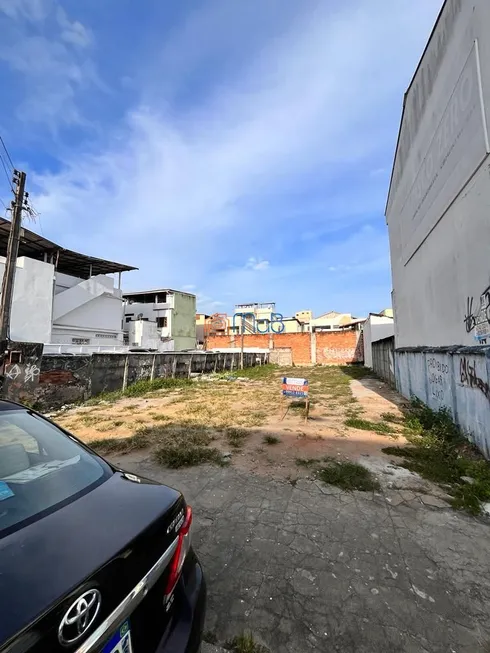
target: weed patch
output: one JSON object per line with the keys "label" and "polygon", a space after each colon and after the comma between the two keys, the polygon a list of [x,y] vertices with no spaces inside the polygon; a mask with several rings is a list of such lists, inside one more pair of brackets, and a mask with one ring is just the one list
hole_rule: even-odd
{"label": "weed patch", "polygon": [[236,449],[240,449],[243,445],[248,436],[248,432],[243,429],[235,428],[226,428],[225,435],[226,439],[230,446]]}
{"label": "weed patch", "polygon": [[268,653],[268,649],[256,643],[252,633],[246,633],[244,632],[225,644],[225,648],[235,653]]}
{"label": "weed patch", "polygon": [[383,422],[373,422],[363,419],[356,417],[349,417],[344,422],[345,426],[362,430],[372,431],[383,435],[387,434],[393,436],[394,430],[390,425]]}
{"label": "weed patch", "polygon": [[279,369],[279,366],[272,364],[268,364],[264,365],[258,365],[251,367],[236,371],[236,376],[254,380],[260,380],[269,379],[278,373]]}
{"label": "weed patch", "polygon": [[401,424],[405,421],[404,420],[403,416],[400,416],[394,413],[388,412],[383,412],[380,417],[383,421],[395,424]]}
{"label": "weed patch", "polygon": [[370,471],[361,465],[353,462],[332,460],[325,459],[328,463],[318,469],[317,475],[319,479],[328,484],[336,486],[348,491],[356,490],[365,491],[371,491],[379,489],[379,484]]}
{"label": "weed patch", "polygon": [[164,389],[172,390],[185,387],[194,383],[188,378],[158,378],[153,380],[140,380],[130,385],[124,390],[119,390],[100,394],[88,400],[84,405],[96,405],[105,402],[112,403],[123,397],[140,397],[152,392]]}
{"label": "weed patch", "polygon": [[271,435],[265,435],[263,439],[264,444],[271,445],[275,445],[280,443],[281,441],[279,437]]}
{"label": "weed patch", "polygon": [[206,463],[224,464],[223,457],[219,450],[202,445],[195,445],[191,443],[182,443],[179,445],[163,445],[157,448],[154,453],[154,457],[157,462],[171,468],[175,468],[188,467]]}
{"label": "weed patch", "polygon": [[128,453],[132,451],[145,448],[151,444],[151,440],[145,433],[138,433],[126,438],[105,438],[94,440],[89,443],[89,446],[98,452],[106,454],[117,453]]}
{"label": "weed patch", "polygon": [[[459,428],[452,420],[450,413],[444,409],[433,411],[418,400],[414,400],[405,420],[405,436],[410,443],[408,447],[386,447],[382,452],[404,458],[402,465],[429,480],[450,487],[449,493],[453,496],[452,504],[455,508],[464,510],[475,515],[481,514],[481,502],[490,501],[490,465],[483,457],[480,452],[464,438]],[[472,477],[472,484],[462,480],[463,476]]]}

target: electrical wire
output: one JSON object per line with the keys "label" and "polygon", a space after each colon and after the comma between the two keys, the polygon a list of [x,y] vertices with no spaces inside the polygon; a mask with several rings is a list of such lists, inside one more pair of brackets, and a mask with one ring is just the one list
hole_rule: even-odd
{"label": "electrical wire", "polygon": [[0,161],[4,170],[7,180],[7,181],[12,192],[15,192],[12,183],[11,178],[8,172],[3,156],[0,153]]}
{"label": "electrical wire", "polygon": [[11,158],[4,141],[1,135],[0,136],[0,142],[4,149],[11,167],[13,172],[15,168]]}

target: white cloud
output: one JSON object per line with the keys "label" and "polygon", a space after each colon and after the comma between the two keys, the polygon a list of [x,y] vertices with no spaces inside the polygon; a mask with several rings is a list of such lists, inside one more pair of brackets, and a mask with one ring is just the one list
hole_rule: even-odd
{"label": "white cloud", "polygon": [[23,19],[34,22],[44,20],[52,10],[53,0],[0,0],[0,11],[4,13],[11,18],[16,19]]}
{"label": "white cloud", "polygon": [[268,270],[270,263],[266,260],[259,260],[254,257],[249,257],[249,258],[244,268],[259,271]]}
{"label": "white cloud", "polygon": [[[399,98],[420,53],[440,0],[392,0],[353,0],[332,10],[331,3],[302,4],[302,13],[279,38],[271,39],[266,47],[248,51],[250,62],[232,80],[218,86],[191,110],[179,110],[163,101],[145,106],[137,103],[97,146],[64,157],[61,172],[34,175],[38,190],[33,202],[43,216],[43,228],[52,234],[61,230],[65,245],[140,266],[139,278],[145,285],[177,285],[184,276],[197,279],[208,295],[201,302],[211,307],[228,293],[254,295],[282,292],[281,274],[304,285],[306,270],[318,284],[325,269],[327,253],[316,254],[289,266],[278,265],[269,250],[293,216],[286,220],[272,211],[263,219],[257,219],[245,206],[270,194],[278,196],[314,177],[330,181],[336,169],[365,162],[384,143],[393,143],[395,134],[380,117],[394,98]],[[62,63],[59,50],[49,56],[45,68],[54,68],[63,90],[58,98],[50,94],[51,108],[64,115],[75,109],[74,93],[84,80],[78,64]],[[369,206],[350,189],[341,197],[337,213],[323,215],[303,240],[314,243],[322,221],[341,225],[353,206],[361,212],[383,210],[378,201]],[[362,255],[347,273],[387,269],[386,241],[382,239],[383,255],[374,255],[363,242],[356,242]],[[226,31],[216,33],[204,8],[193,19],[207,35],[199,48],[212,41],[214,52],[229,41]],[[267,259],[249,258],[247,265],[224,272],[222,262],[230,257],[243,262],[250,251],[257,251],[257,241]],[[144,77],[148,98],[158,96],[165,70],[153,70],[154,78]],[[184,54],[188,35],[185,29],[173,35],[172,48]],[[185,64],[188,74],[199,62],[191,55]],[[338,258],[339,245],[332,246],[327,255]],[[378,234],[369,234],[374,243]]]}
{"label": "white cloud", "polygon": [[99,83],[94,64],[86,51],[92,40],[91,33],[79,21],[71,21],[65,11],[56,0],[4,0],[0,0],[0,27],[2,31],[2,39],[0,43],[0,58],[16,76],[15,80],[23,85],[24,96],[17,109],[17,115],[25,122],[47,125],[52,132],[57,132],[60,126],[76,123],[87,125],[79,107],[79,93]]}
{"label": "white cloud", "polygon": [[92,35],[86,27],[78,21],[70,21],[64,9],[59,6],[56,12],[57,21],[61,29],[61,33],[60,35],[61,39],[77,47],[86,47],[92,43]]}

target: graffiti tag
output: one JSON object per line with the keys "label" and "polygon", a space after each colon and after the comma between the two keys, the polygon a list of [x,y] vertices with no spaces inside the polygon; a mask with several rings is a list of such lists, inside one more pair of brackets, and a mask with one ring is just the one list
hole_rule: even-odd
{"label": "graffiti tag", "polygon": [[40,368],[37,366],[33,364],[28,364],[25,369],[25,381],[26,383],[34,381],[40,374]]}
{"label": "graffiti tag", "polygon": [[279,313],[270,313],[270,318],[260,318],[259,323],[254,313],[250,312],[246,313],[235,313],[233,316],[233,328],[236,328],[237,317],[240,321],[241,332],[265,334],[270,332],[279,334],[283,332],[285,328],[283,320],[283,315]]}
{"label": "graffiti tag", "polygon": [[22,373],[20,368],[19,365],[15,364],[4,374],[11,380],[16,380],[21,374]]}
{"label": "graffiti tag", "polygon": [[464,321],[467,334],[475,331],[475,339],[482,344],[486,344],[486,340],[490,335],[490,286],[483,291],[480,297],[480,301],[479,305],[475,305],[473,297],[467,297],[466,306]]}
{"label": "graffiti tag", "polygon": [[446,377],[449,373],[449,365],[433,357],[427,359],[428,375],[428,381],[430,386],[431,396],[435,399],[442,402],[445,397]]}
{"label": "graffiti tag", "polygon": [[485,395],[488,400],[490,400],[490,388],[489,384],[479,377],[477,373],[475,359],[472,363],[465,357],[463,357],[460,362],[460,373],[461,383],[471,388],[477,388]]}

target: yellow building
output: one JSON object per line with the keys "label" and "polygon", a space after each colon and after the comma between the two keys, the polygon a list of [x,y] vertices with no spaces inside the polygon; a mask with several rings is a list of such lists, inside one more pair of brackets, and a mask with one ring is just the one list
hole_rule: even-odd
{"label": "yellow building", "polygon": [[299,311],[295,313],[295,318],[301,322],[306,323],[310,323],[313,318],[313,314],[311,310],[302,310],[304,311]]}

